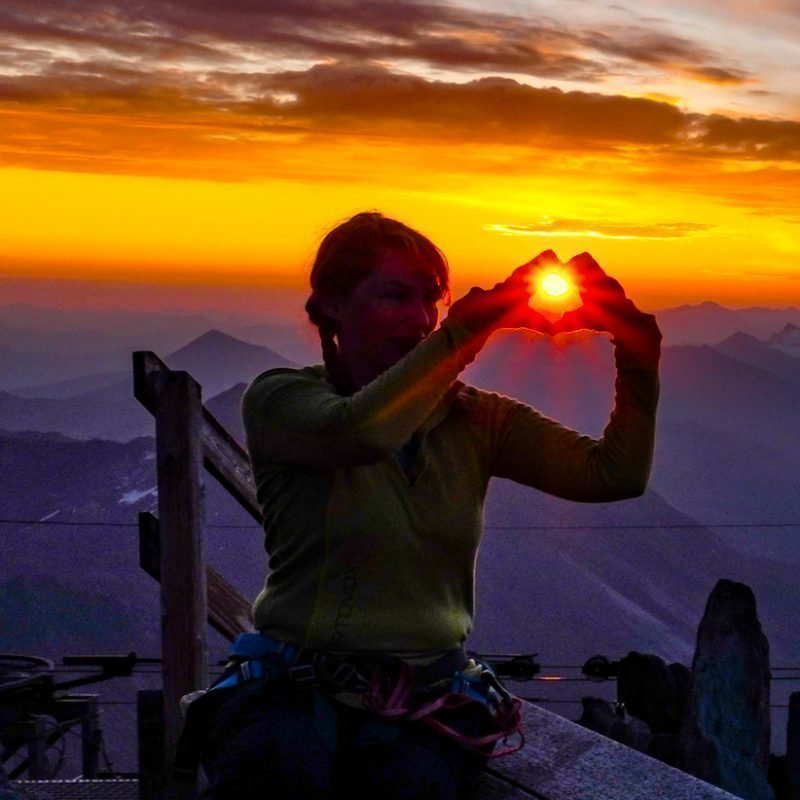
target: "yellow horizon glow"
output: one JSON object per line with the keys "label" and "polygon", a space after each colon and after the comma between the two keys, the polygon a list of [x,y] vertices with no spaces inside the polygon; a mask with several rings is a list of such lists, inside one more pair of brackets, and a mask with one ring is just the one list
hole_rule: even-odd
{"label": "yellow horizon glow", "polygon": [[[563,261],[588,250],[641,307],[654,308],[708,299],[734,306],[800,303],[799,245],[790,211],[797,171],[730,162],[722,170],[716,162],[703,173],[695,159],[682,177],[677,157],[644,165],[631,156],[563,154],[548,160],[545,149],[535,172],[469,171],[470,145],[416,147],[366,141],[320,145],[307,151],[302,173],[291,179],[293,150],[275,152],[275,176],[248,181],[61,171],[51,169],[1,168],[0,188],[10,200],[0,221],[0,275],[213,286],[305,286],[315,248],[328,228],[359,210],[378,209],[421,230],[443,249],[451,262],[454,295],[473,284],[489,286],[545,249],[554,249]],[[484,162],[514,163],[515,148],[488,145],[482,152]]]}

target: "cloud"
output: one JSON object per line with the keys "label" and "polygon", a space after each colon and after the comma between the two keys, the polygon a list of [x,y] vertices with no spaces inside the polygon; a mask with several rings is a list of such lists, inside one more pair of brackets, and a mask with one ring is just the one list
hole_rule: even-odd
{"label": "cloud", "polygon": [[417,76],[400,75],[378,65],[318,65],[304,72],[289,72],[260,78],[263,97],[276,90],[296,96],[297,102],[279,108],[273,100],[254,104],[253,110],[275,114],[312,128],[323,125],[341,129],[378,131],[391,126],[398,136],[483,141],[487,143],[528,143],[590,152],[595,149],[633,145],[677,153],[751,160],[800,160],[800,122],[786,120],[734,119],[720,115],[689,114],[665,102],[592,93],[533,88],[510,79],[486,78],[461,84],[430,81]]}
{"label": "cloud", "polygon": [[[146,72],[136,64],[103,70],[102,62],[54,60],[46,73],[18,78],[0,77],[0,157],[9,165],[80,170],[243,179],[283,169],[298,174],[322,169],[319,162],[305,166],[309,146],[318,153],[324,147],[416,149],[439,146],[460,153],[459,171],[535,170],[535,159],[554,157],[557,153],[609,156],[653,169],[659,158],[675,157],[682,173],[696,169],[691,160],[703,157],[767,164],[800,160],[800,123],[689,114],[666,102],[592,93],[533,88],[507,78],[484,78],[463,83],[435,81],[368,63],[333,63],[277,73],[208,69],[201,80],[187,83],[179,73],[160,66]],[[501,164],[497,148],[511,148]],[[733,196],[746,189],[733,182]]]}
{"label": "cloud", "polygon": [[654,223],[649,225],[603,222],[592,220],[558,219],[543,217],[539,222],[522,225],[494,224],[485,226],[486,230],[509,236],[544,236],[548,238],[558,236],[574,236],[610,239],[671,239],[684,238],[700,234],[710,230],[713,226],[695,223]]}
{"label": "cloud", "polygon": [[719,85],[740,85],[748,82],[749,79],[748,74],[741,70],[726,69],[717,67],[703,66],[695,66],[691,65],[682,67],[681,70],[685,75],[701,82]]}
{"label": "cloud", "polygon": [[745,274],[762,278],[772,278],[781,280],[800,281],[800,272],[793,272],[789,271],[785,272],[774,271],[750,270],[745,273]]}
{"label": "cloud", "polygon": [[692,126],[690,137],[698,148],[705,151],[749,159],[764,160],[800,160],[800,123],[788,120],[765,120],[749,118],[735,119],[716,114],[696,118]]}
{"label": "cloud", "polygon": [[703,82],[722,84],[737,84],[745,82],[749,76],[744,70],[718,63],[718,59],[712,51],[687,39],[651,30],[633,26],[626,28],[616,28],[610,33],[596,31],[582,34],[582,41],[589,47],[601,53],[615,57],[627,62],[657,68],[666,73],[675,73]]}
{"label": "cloud", "polygon": [[[392,130],[399,136],[493,143],[547,143],[555,147],[576,147],[590,150],[613,143],[635,143],[643,145],[665,145],[678,139],[686,124],[685,115],[670,104],[599,94],[533,88],[507,78],[483,78],[463,84],[432,81],[416,76],[396,74],[379,65],[318,65],[306,71],[288,72],[261,78],[261,89],[266,102],[252,105],[251,111],[275,114],[309,126],[366,131]],[[297,96],[297,102],[281,108],[267,97],[277,91]]]}
{"label": "cloud", "polygon": [[377,60],[394,65],[415,63],[434,68],[467,72],[491,71],[539,78],[596,81],[618,71],[620,63],[658,68],[667,72],[682,71],[707,81],[709,75],[734,76],[741,73],[706,48],[669,34],[643,30],[637,26],[616,26],[613,36],[575,26],[565,27],[543,19],[468,8],[433,2],[337,0],[271,0],[267,3],[260,0],[181,0],[125,3],[120,0],[62,0],[6,0],[0,14],[0,32],[10,39],[33,44],[71,48],[75,54],[103,52],[109,60],[138,58],[141,63],[172,59],[173,63],[221,59],[254,64],[276,58]]}

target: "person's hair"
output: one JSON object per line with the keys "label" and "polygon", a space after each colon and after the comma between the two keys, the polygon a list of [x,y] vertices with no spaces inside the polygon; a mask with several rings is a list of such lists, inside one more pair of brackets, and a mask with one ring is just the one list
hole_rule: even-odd
{"label": "person's hair", "polygon": [[449,273],[447,261],[442,251],[426,237],[398,220],[391,219],[376,211],[358,213],[329,231],[320,244],[310,274],[311,293],[305,307],[311,322],[318,328],[324,362],[330,378],[339,391],[347,390],[347,383],[340,367],[336,323],[324,311],[326,303],[346,298],[359,282],[372,272],[383,253],[392,252],[403,254],[435,277],[441,298],[447,299],[449,292]]}

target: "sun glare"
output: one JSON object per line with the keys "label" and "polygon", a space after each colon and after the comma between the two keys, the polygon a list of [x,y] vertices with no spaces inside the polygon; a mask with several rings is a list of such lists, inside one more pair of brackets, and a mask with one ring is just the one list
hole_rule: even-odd
{"label": "sun glare", "polygon": [[567,267],[555,268],[550,266],[532,274],[529,278],[529,289],[531,293],[530,306],[552,320],[559,318],[564,313],[580,306],[581,301],[574,275]]}
{"label": "sun glare", "polygon": [[559,297],[565,294],[569,290],[569,285],[566,279],[560,274],[551,272],[544,275],[541,279],[539,285],[543,292],[552,297]]}

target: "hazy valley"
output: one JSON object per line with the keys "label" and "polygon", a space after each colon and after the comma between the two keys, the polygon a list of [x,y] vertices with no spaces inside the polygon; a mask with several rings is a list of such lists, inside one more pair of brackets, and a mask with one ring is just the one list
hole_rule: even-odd
{"label": "hazy valley", "polygon": [[[471,644],[491,652],[537,652],[543,664],[579,664],[598,652],[617,659],[634,648],[688,663],[705,601],[716,580],[727,576],[754,587],[775,664],[796,664],[800,654],[795,600],[800,583],[800,517],[798,511],[800,448],[800,310],[731,311],[707,304],[668,310],[659,315],[665,334],[657,446],[651,487],[642,499],[615,504],[585,505],[564,502],[499,480],[491,489],[478,571],[478,614]],[[251,321],[220,329],[226,320],[157,314],[145,327],[98,317],[52,320],[33,337],[17,307],[0,308],[0,580],[0,650],[59,657],[86,651],[158,653],[159,588],[138,568],[137,512],[156,508],[153,421],[131,396],[130,350],[153,349],[174,369],[188,369],[201,384],[208,408],[239,437],[238,403],[246,382],[266,368],[316,360],[314,338],[303,324],[260,326]],[[468,382],[518,397],[572,426],[597,436],[602,430],[613,400],[613,351],[605,337],[573,336],[555,342],[511,332],[496,337],[464,376]],[[259,529],[208,476],[206,482],[207,558],[247,595],[254,596],[264,578],[265,558]],[[215,657],[224,653],[224,642],[212,634]],[[570,698],[594,691],[572,686]]]}

